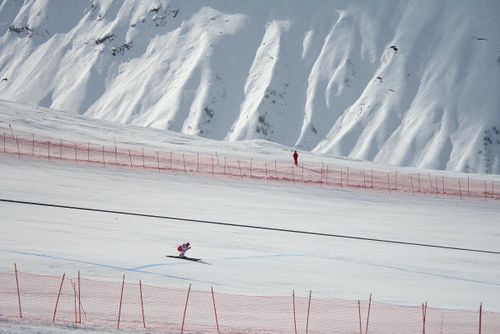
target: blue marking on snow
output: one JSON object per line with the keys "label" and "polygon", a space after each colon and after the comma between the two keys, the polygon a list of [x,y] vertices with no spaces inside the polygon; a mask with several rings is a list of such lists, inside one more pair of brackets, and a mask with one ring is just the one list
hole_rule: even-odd
{"label": "blue marking on snow", "polygon": [[[475,279],[459,277],[443,274],[427,272],[415,269],[391,265],[386,265],[382,264],[359,261],[342,257],[318,256],[310,256],[308,257],[321,259],[326,260],[334,260],[355,263],[363,265],[379,267],[422,275],[426,276],[437,277],[453,280],[479,284],[493,286],[500,286],[500,283],[491,282],[483,281]],[[254,259],[261,258],[284,257],[305,257],[305,254],[300,254],[278,253],[279,254],[260,255],[252,256],[230,257],[218,259],[221,260],[231,260]]]}
{"label": "blue marking on snow", "polygon": [[398,266],[383,264],[374,263],[359,261],[357,261],[343,257],[320,257],[320,258],[354,263],[371,266],[386,268],[394,270],[412,273],[426,276],[437,277],[453,280],[492,286],[500,286],[500,283],[488,282],[475,279],[467,278],[460,277],[443,274],[427,272],[415,269]]}
{"label": "blue marking on snow", "polygon": [[147,268],[157,267],[162,266],[166,266],[170,264],[164,263],[161,263],[157,264],[152,264],[140,266],[128,269],[131,270],[139,270]]}
{"label": "blue marking on snow", "polygon": [[[131,268],[126,268],[118,266],[87,261],[67,258],[58,256],[54,256],[46,254],[33,253],[31,252],[15,251],[0,249],[1,253],[2,252],[25,255],[52,259],[59,260],[76,263],[80,263],[99,267],[104,268],[112,269],[120,271],[141,273],[146,274],[153,275],[165,278],[185,281],[202,283],[220,286],[225,286],[224,284],[216,283],[209,281],[198,280],[188,277],[184,277],[165,274],[141,270],[141,267]],[[185,262],[186,265],[189,262]],[[148,267],[148,265],[142,267]]]}
{"label": "blue marking on snow", "polygon": [[247,256],[233,257],[219,258],[219,260],[233,260],[252,259],[265,258],[284,257],[303,257],[307,255],[303,254],[292,254],[284,253],[280,253],[278,254],[261,255]]}

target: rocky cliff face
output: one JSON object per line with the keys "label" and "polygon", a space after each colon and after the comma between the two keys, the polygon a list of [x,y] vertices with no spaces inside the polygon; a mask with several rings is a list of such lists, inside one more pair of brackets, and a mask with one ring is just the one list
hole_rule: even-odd
{"label": "rocky cliff face", "polygon": [[500,174],[500,0],[405,0],[357,1],[335,0],[261,0],[243,1],[221,0],[186,1],[94,0],[5,0],[0,2],[0,98],[76,112],[97,118],[224,140],[264,139],[306,150],[397,165]]}

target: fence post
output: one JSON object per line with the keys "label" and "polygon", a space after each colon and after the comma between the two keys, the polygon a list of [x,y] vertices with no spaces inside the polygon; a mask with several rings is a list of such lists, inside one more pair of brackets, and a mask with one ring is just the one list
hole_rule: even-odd
{"label": "fence post", "polygon": [[365,193],[367,189],[366,180],[366,173],[363,169],[363,175],[364,187]]}
{"label": "fence post", "polygon": [[294,330],[294,333],[297,334],[297,330],[296,315],[295,297],[295,295],[294,291],[293,289],[292,295],[293,311]]}
{"label": "fence post", "polygon": [[487,192],[486,181],[484,181],[484,195],[485,201],[487,198]]}
{"label": "fence post", "polygon": [[346,185],[349,189],[349,177],[350,171],[349,167],[345,168],[347,169],[346,172]]}
{"label": "fence post", "polygon": [[394,181],[395,183],[395,187],[394,191],[397,192],[397,169],[395,172],[395,177]]}
{"label": "fence post", "polygon": [[51,145],[50,139],[48,142],[48,159],[50,162],[50,147],[51,149],[50,143]]}
{"label": "fence post", "polygon": [[211,158],[211,163],[212,173],[212,177],[214,177],[214,159],[212,155]]}
{"label": "fence post", "polygon": [[425,334],[426,324],[426,316],[427,306],[427,302],[424,303],[426,304],[422,304],[422,326],[423,324],[422,334]]}
{"label": "fence post", "polygon": [[492,195],[494,199],[496,199],[495,186],[495,180],[493,177],[492,184],[492,190],[493,194]]}
{"label": "fence post", "polygon": [[414,188],[412,176],[410,174],[410,179],[412,190],[412,195],[414,195]]}
{"label": "fence post", "polygon": [[365,333],[366,334],[368,333],[368,328],[370,315],[371,305],[372,298],[372,294],[370,293],[368,309],[367,314],[366,324]]}
{"label": "fence post", "polygon": [[78,159],[77,150],[77,146],[76,142],[74,146],[75,148],[75,162],[78,166]]}
{"label": "fence post", "polygon": [[75,324],[79,323],[78,322],[78,317],[77,300],[77,295],[75,282],[74,284],[72,280],[71,283],[71,284],[73,288],[74,294],[74,310]]}
{"label": "fence post", "polygon": [[161,172],[159,160],[159,155],[157,150],[156,154],[157,162],[158,172]]}
{"label": "fence post", "polygon": [[117,324],[117,328],[118,330],[120,325],[121,313],[123,297],[124,285],[125,275],[123,275],[122,282],[121,292],[120,299],[119,308]]}
{"label": "fence post", "polygon": [[241,167],[240,160],[238,160],[239,169],[240,173],[240,177],[242,181],[243,179],[242,171]]}
{"label": "fence post", "polygon": [[308,334],[309,321],[310,315],[311,299],[312,292],[311,289],[309,295],[308,308],[306,324],[306,332],[304,333]]}
{"label": "fence post", "polygon": [[145,165],[144,154],[144,148],[142,148],[142,155],[143,169],[145,169]]}
{"label": "fence post", "polygon": [[185,155],[183,153],[182,155],[183,159],[183,163],[184,169],[185,174],[187,174],[186,163],[185,159]]}
{"label": "fence post", "polygon": [[61,137],[60,142],[60,152],[59,159],[62,160],[62,155],[63,141]]}
{"label": "fence post", "polygon": [[6,134],[4,130],[3,135],[3,152],[6,153]]}
{"label": "fence post", "polygon": [[211,287],[211,292],[213,305],[214,307],[215,319],[217,331],[217,333],[220,333],[220,329],[219,327],[217,311],[215,301],[215,299],[213,287]]}
{"label": "fence post", "polygon": [[[78,300],[75,300],[75,310],[76,322],[74,323],[82,323],[81,318],[81,316],[82,310],[86,318],[86,316],[85,311],[81,303],[80,290],[80,282],[79,280],[74,284],[73,281],[71,281],[75,296]],[[78,275],[79,275],[80,274],[78,270]],[[78,302],[78,306],[76,305]],[[77,286],[78,283],[78,288]]]}
{"label": "fence post", "polygon": [[494,186],[494,177],[492,180],[491,198],[495,199]]}
{"label": "fence post", "polygon": [[87,161],[90,162],[90,143],[88,143],[87,146]]}
{"label": "fence post", "polygon": [[459,199],[462,199],[461,186],[461,182],[460,178],[458,178],[459,192]]}
{"label": "fence post", "polygon": [[436,196],[437,197],[439,197],[439,193],[438,180],[437,176],[436,175],[435,180]]}
{"label": "fence post", "polygon": [[325,167],[324,162],[322,162],[321,173],[321,177],[320,184],[322,185],[324,183],[323,178],[324,173],[325,175]]}
{"label": "fence post", "polygon": [[[265,166],[266,180],[268,184],[269,181],[267,167],[267,163],[264,164]],[[293,170],[292,171],[293,173]]]}
{"label": "fence post", "polygon": [[468,175],[467,180],[467,197],[470,197],[470,178]]}
{"label": "fence post", "polygon": [[81,301],[81,287],[80,276],[80,272],[78,269],[78,302],[79,306],[78,311],[78,323],[82,324],[81,323],[81,312],[82,308]]}
{"label": "fence post", "polygon": [[343,188],[343,170],[341,167],[340,172],[340,185],[342,191]]}
{"label": "fence post", "polygon": [[251,158],[250,163],[250,178],[252,178],[252,166],[253,158]]}
{"label": "fence post", "polygon": [[361,311],[360,300],[358,300],[358,308],[359,324],[359,328],[360,334],[364,334],[362,332],[362,328]]}
{"label": "fence post", "polygon": [[141,280],[139,280],[140,294],[141,307],[142,315],[143,324],[143,328],[146,328],[145,319],[144,306],[143,295],[142,288],[142,284]]}
{"label": "fence post", "polygon": [[21,303],[20,292],[19,283],[17,267],[16,263],[14,264],[15,272],[16,281],[17,293],[18,299],[19,313],[19,317],[22,318],[22,310]]}
{"label": "fence post", "polygon": [[274,163],[275,167],[275,178],[278,179],[277,168],[277,162],[275,159],[275,165]]}
{"label": "fence post", "polygon": [[103,166],[106,167],[105,158],[105,148],[103,144],[102,150],[103,162]]}
{"label": "fence post", "polygon": [[325,180],[325,185],[328,186],[328,175],[329,169],[328,165],[326,165]]}
{"label": "fence post", "polygon": [[187,294],[186,301],[184,309],[182,324],[181,329],[181,334],[183,334],[185,321],[187,310],[188,302],[191,288],[191,284],[189,284],[188,292]]}
{"label": "fence post", "polygon": [[55,307],[53,317],[53,321],[52,321],[54,324],[55,320],[56,314],[59,301],[62,288],[65,277],[65,272],[62,277],[62,278],[58,294]]}
{"label": "fence post", "polygon": [[16,141],[17,148],[18,154],[18,158],[21,158],[19,145],[19,141],[17,135],[15,139]]}
{"label": "fence post", "polygon": [[131,155],[131,151],[129,149],[128,151],[129,155],[130,165],[131,170],[133,170],[133,167]]}
{"label": "fence post", "polygon": [[481,301],[479,312],[479,334],[483,333],[482,332],[482,303]]}
{"label": "fence post", "polygon": [[319,181],[321,189],[323,185],[323,176],[324,170],[323,172],[324,168],[324,164],[322,161],[322,165],[320,171],[320,179]]}
{"label": "fence post", "polygon": [[116,138],[114,138],[114,155],[115,165],[117,165],[117,151]]}
{"label": "fence post", "polygon": [[421,190],[421,184],[420,179],[420,175],[419,173],[417,174],[418,180],[418,191],[420,194]]}

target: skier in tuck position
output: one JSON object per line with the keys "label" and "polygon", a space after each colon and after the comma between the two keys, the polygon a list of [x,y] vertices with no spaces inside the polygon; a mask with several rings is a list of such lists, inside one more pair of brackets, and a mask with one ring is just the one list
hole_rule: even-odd
{"label": "skier in tuck position", "polygon": [[178,246],[177,249],[180,252],[179,257],[185,257],[185,253],[191,248],[189,242],[183,244]]}

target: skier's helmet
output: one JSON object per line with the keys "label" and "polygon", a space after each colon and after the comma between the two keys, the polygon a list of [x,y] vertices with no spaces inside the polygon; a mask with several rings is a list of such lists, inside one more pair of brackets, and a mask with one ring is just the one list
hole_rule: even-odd
{"label": "skier's helmet", "polygon": [[188,242],[187,241],[186,246],[190,246],[190,243]]}

